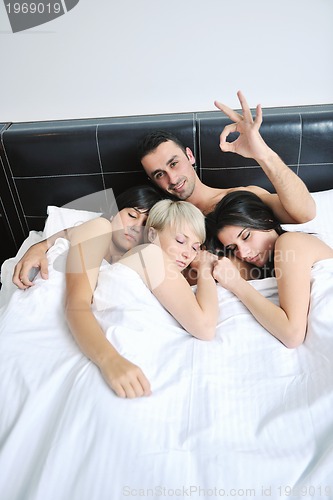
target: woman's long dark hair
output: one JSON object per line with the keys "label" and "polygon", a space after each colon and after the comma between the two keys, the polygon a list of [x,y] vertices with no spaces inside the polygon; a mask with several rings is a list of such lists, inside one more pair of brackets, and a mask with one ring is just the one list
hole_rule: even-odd
{"label": "woman's long dark hair", "polygon": [[251,192],[243,190],[237,190],[229,193],[217,204],[213,212],[207,215],[206,220],[206,227],[207,237],[205,245],[207,249],[219,255],[226,255],[225,249],[222,243],[219,241],[217,236],[220,230],[227,226],[236,226],[245,227],[250,229],[266,231],[271,230],[275,230],[279,235],[285,232],[273,212],[258,196]]}
{"label": "woman's long dark hair", "polygon": [[153,205],[162,199],[161,193],[156,190],[152,185],[140,185],[131,187],[127,189],[116,197],[114,202],[107,213],[103,213],[103,217],[108,219],[117,214],[121,210],[125,208],[134,208],[140,211],[145,212],[149,212]]}

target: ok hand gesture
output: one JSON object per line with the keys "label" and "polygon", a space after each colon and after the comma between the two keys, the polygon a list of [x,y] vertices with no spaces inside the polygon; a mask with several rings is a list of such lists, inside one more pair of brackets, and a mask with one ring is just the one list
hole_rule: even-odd
{"label": "ok hand gesture", "polygon": [[[257,104],[255,118],[253,119],[250,109],[246,100],[241,91],[237,91],[237,95],[241,105],[242,111],[242,115],[236,112],[227,106],[217,101],[214,102],[215,106],[231,119],[234,123],[226,126],[223,130],[220,136],[220,147],[223,152],[231,152],[236,153],[248,158],[252,158],[258,161],[266,157],[269,148],[260,135],[259,131],[262,121],[262,112],[261,105]],[[238,132],[239,134],[238,138],[232,142],[227,142],[228,134]]]}

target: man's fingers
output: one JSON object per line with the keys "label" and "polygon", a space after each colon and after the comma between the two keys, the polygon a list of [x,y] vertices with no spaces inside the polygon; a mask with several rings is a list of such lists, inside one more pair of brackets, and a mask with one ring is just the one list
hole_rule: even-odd
{"label": "man's fingers", "polygon": [[254,122],[259,130],[260,127],[262,123],[262,109],[260,104],[259,103],[256,107],[256,116]]}
{"label": "man's fingers", "polygon": [[31,266],[27,267],[21,264],[17,264],[14,270],[12,281],[18,288],[24,290],[29,287],[34,285],[33,284],[30,280],[28,274],[31,268]]}
{"label": "man's fingers", "polygon": [[233,142],[227,142],[227,137],[232,133],[237,132],[237,123],[233,123],[233,124],[228,125],[225,127],[220,135],[220,147],[222,151],[227,152],[234,152],[234,146]]}
{"label": "man's fingers", "polygon": [[231,119],[231,120],[235,122],[239,122],[242,118],[242,116],[232,109],[227,106],[223,104],[218,101],[214,101],[215,106]]}
{"label": "man's fingers", "polygon": [[34,285],[34,283],[28,278],[29,277],[24,275],[20,277],[20,281],[23,289],[25,289]]}
{"label": "man's fingers", "polygon": [[252,114],[250,108],[244,96],[241,91],[238,91],[237,94],[243,113],[243,119],[247,121],[253,122],[253,119]]}
{"label": "man's fingers", "polygon": [[39,271],[43,279],[48,279],[48,261],[45,255],[43,258],[34,259],[30,258],[25,261],[20,262],[15,266],[12,281],[18,288],[23,289],[34,285],[33,281]]}
{"label": "man's fingers", "polygon": [[249,106],[245,97],[241,91],[238,91],[237,94],[242,110],[242,115],[238,113],[224,104],[218,101],[214,101],[215,106],[225,114],[233,121],[236,123],[244,120],[244,121],[252,123],[255,122],[259,129],[262,122],[262,112],[261,105],[257,105],[256,110],[256,116],[254,120]]}
{"label": "man's fingers", "polygon": [[22,288],[22,284],[19,277],[22,266],[22,265],[18,263],[15,267],[14,269],[14,273],[12,279],[13,284],[14,284],[20,288]]}
{"label": "man's fingers", "polygon": [[23,282],[22,283],[18,277],[15,281],[13,278],[13,282],[19,289],[24,290],[28,287],[26,286],[25,286]]}
{"label": "man's fingers", "polygon": [[40,272],[43,279],[48,279],[48,261],[46,257],[42,259],[40,263]]}
{"label": "man's fingers", "polygon": [[[18,280],[14,283],[21,288],[26,288],[34,285],[33,281],[39,271],[39,266],[34,266],[30,263],[23,263],[20,268],[20,270],[18,273]],[[22,286],[18,285],[21,283]]]}

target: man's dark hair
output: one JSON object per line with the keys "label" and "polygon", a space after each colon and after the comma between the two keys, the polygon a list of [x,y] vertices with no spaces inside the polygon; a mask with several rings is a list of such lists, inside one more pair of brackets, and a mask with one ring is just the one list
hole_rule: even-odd
{"label": "man's dark hair", "polygon": [[138,158],[141,163],[142,158],[148,154],[152,152],[161,144],[165,142],[170,141],[174,142],[178,146],[179,146],[186,156],[186,148],[182,142],[175,136],[171,133],[166,131],[161,130],[157,130],[152,132],[148,134],[143,138],[139,144],[138,149]]}

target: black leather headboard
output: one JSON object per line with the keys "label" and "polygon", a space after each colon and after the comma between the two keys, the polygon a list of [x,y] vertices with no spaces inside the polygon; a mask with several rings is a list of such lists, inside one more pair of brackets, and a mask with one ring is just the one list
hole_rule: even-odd
{"label": "black leather headboard", "polygon": [[[231,121],[218,111],[207,112],[128,117],[5,124],[0,124],[1,138],[0,205],[1,212],[0,233],[5,243],[1,248],[0,261],[14,254],[31,229],[42,230],[45,221],[47,205],[63,205],[82,196],[111,187],[116,194],[135,184],[148,182],[136,156],[137,144],[147,132],[158,129],[169,130],[179,137],[195,153],[198,175],[208,185],[219,187],[258,185],[272,191],[272,187],[259,166],[252,160],[230,153],[222,153],[219,148],[219,136],[224,126]],[[333,188],[333,105],[278,108],[268,108],[263,111],[264,119],[261,129],[263,138],[305,182],[311,192]]]}

